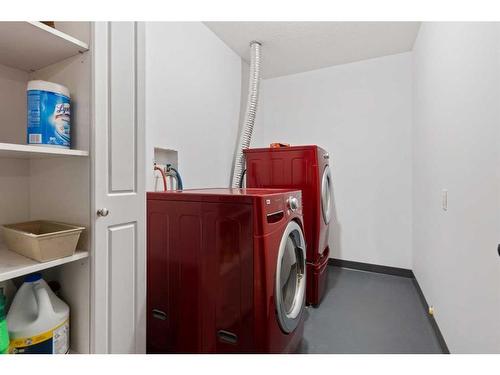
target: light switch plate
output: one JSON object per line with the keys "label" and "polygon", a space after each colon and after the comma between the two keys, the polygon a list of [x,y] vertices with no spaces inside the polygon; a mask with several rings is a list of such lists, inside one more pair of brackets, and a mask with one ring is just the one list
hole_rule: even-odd
{"label": "light switch plate", "polygon": [[449,210],[448,209],[448,191],[447,189],[443,189],[442,192],[442,209],[445,211]]}

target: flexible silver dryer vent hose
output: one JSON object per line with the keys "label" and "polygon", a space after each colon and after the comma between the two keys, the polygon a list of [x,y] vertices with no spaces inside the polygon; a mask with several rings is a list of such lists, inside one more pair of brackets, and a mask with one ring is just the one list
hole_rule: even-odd
{"label": "flexible silver dryer vent hose", "polygon": [[231,187],[234,188],[238,188],[244,169],[245,162],[243,154],[243,149],[249,148],[252,136],[255,120],[257,110],[259,90],[261,63],[261,43],[253,40],[250,44],[251,52],[251,58],[249,80],[249,87],[245,119],[240,135],[240,139],[237,148],[233,165],[233,173]]}

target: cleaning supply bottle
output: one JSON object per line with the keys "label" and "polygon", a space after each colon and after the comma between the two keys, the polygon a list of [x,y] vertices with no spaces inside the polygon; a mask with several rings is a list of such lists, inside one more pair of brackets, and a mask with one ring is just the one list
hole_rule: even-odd
{"label": "cleaning supply bottle", "polygon": [[6,300],[2,290],[0,288],[0,354],[7,354],[9,350],[9,338],[7,325],[6,318],[6,311],[5,313],[6,305]]}
{"label": "cleaning supply bottle", "polygon": [[3,293],[5,300],[5,304],[4,308],[6,316],[9,310],[10,304],[14,298],[15,294],[16,294],[17,288],[12,280],[5,280],[7,281],[0,282],[0,292],[4,291],[3,292]]}
{"label": "cleaning supply bottle", "polygon": [[39,273],[26,276],[24,283],[19,289],[11,305],[7,318],[10,340],[10,352],[14,354],[63,354],[69,351],[69,306],[56,296]]}

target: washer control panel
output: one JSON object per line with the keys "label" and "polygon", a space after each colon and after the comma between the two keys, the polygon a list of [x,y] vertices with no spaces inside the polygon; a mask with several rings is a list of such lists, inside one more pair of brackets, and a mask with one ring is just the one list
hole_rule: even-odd
{"label": "washer control panel", "polygon": [[283,217],[288,216],[294,214],[302,214],[302,196],[300,191],[291,191],[284,194],[278,194],[268,197],[263,201],[264,205],[263,209],[268,219],[268,222],[275,222],[280,221]]}

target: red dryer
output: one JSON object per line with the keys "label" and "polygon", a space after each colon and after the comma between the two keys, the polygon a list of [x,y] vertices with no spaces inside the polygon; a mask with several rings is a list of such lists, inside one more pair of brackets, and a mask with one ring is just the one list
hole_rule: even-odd
{"label": "red dryer", "polygon": [[307,304],[318,305],[324,293],[327,280],[328,260],[330,251],[328,241],[331,212],[331,176],[329,166],[329,154],[319,146],[312,145],[310,146],[293,146],[250,149],[244,150],[247,165],[246,184],[247,188],[274,188],[301,189],[303,198],[303,210],[305,234],[307,245]]}
{"label": "red dryer", "polygon": [[287,190],[235,189],[203,189],[147,193],[147,353],[287,353],[296,351],[302,338],[306,288],[305,240],[303,233],[301,192]]}

